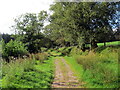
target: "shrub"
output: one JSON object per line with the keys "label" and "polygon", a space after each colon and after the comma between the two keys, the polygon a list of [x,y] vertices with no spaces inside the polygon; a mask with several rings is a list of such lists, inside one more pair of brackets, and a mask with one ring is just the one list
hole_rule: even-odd
{"label": "shrub", "polygon": [[3,48],[2,53],[3,58],[7,59],[11,56],[16,57],[22,56],[28,53],[26,48],[24,44],[21,42],[14,40],[16,41],[11,40],[10,42],[5,45],[3,41],[3,46],[4,44]]}

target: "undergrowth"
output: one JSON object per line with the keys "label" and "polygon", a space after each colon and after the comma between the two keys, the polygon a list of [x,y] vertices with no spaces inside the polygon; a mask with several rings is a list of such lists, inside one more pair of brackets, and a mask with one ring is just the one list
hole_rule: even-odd
{"label": "undergrowth", "polygon": [[[3,62],[2,71],[2,88],[50,88],[51,86],[51,84],[53,80],[53,69],[54,71],[53,62],[53,58],[49,58],[49,60],[45,60],[47,57],[47,55],[45,54],[39,54],[42,58],[39,57],[39,59],[35,57],[36,55],[33,56],[33,54],[31,57],[24,59],[19,59],[15,61],[10,61],[12,62],[8,63]],[[45,55],[43,56],[41,55]],[[46,58],[45,56],[46,55]]]}

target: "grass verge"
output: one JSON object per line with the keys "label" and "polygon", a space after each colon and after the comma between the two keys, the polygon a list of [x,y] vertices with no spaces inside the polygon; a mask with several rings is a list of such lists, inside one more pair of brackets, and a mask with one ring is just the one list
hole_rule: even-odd
{"label": "grass verge", "polygon": [[96,52],[97,53],[91,52],[89,52],[88,55],[79,55],[75,57],[77,61],[78,64],[82,65],[84,71],[82,72],[84,72],[82,76],[82,80],[86,82],[86,83],[85,87],[92,88],[119,88],[119,83],[118,68],[118,54],[119,48],[117,49],[111,48],[109,47],[105,49],[98,53]]}
{"label": "grass verge", "polygon": [[5,63],[3,64],[2,73],[2,88],[51,88],[51,84],[53,80],[53,75],[54,69],[53,58],[51,57],[50,56],[49,60],[45,60],[41,62],[41,60],[35,60],[35,58],[20,59],[9,63]]}

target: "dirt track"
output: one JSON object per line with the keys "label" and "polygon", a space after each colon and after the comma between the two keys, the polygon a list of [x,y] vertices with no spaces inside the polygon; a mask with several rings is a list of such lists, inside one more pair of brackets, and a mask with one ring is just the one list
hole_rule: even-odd
{"label": "dirt track", "polygon": [[80,88],[81,86],[81,85],[76,76],[74,76],[74,72],[72,71],[70,67],[66,62],[64,59],[65,58],[57,58],[55,61],[55,76],[53,84],[52,83],[52,88]]}

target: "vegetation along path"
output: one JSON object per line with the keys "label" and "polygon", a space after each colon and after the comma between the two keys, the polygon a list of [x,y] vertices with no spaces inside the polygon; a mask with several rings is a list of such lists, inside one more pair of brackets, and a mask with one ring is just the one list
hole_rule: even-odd
{"label": "vegetation along path", "polygon": [[68,65],[63,57],[57,57],[55,60],[55,76],[54,81],[52,85],[53,88],[80,88],[81,86],[81,84],[80,84],[78,79],[77,78],[74,74],[74,73],[71,69],[69,65]]}

